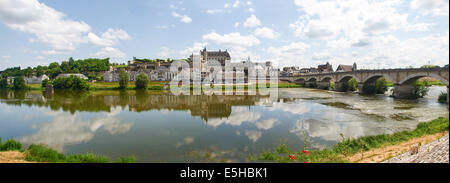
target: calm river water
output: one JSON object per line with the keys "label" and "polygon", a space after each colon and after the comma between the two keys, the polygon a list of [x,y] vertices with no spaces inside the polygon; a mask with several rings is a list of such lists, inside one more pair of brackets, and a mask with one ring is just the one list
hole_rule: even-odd
{"label": "calm river water", "polygon": [[111,157],[113,159],[123,156],[135,155],[138,162],[247,162],[248,154],[255,154],[283,143],[292,149],[300,149],[304,145],[303,130],[307,136],[308,147],[317,148],[331,147],[341,139],[340,133],[347,137],[357,137],[385,133],[414,128],[418,122],[431,120],[441,116],[449,116],[448,105],[436,103],[440,91],[446,91],[445,87],[431,87],[430,95],[425,98],[416,100],[402,100],[391,98],[386,95],[366,96],[349,93],[341,93],[310,89],[279,89],[279,99],[274,102],[263,96],[174,96],[169,93],[158,92],[114,91],[95,91],[84,93],[72,93],[66,92],[58,93],[48,98],[39,91],[15,92],[0,91],[0,135],[1,139],[15,138],[24,144],[43,143],[67,154],[90,152]]}

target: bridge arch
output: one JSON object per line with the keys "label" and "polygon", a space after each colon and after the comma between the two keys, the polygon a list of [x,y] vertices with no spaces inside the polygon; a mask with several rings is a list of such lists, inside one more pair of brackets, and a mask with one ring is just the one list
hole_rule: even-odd
{"label": "bridge arch", "polygon": [[334,79],[330,76],[327,76],[323,78],[319,81],[322,82],[330,82]]}
{"label": "bridge arch", "polygon": [[449,81],[446,79],[442,77],[437,74],[431,73],[415,73],[417,74],[413,74],[409,75],[405,78],[401,80],[398,84],[410,84],[414,83],[417,79],[419,79],[423,77],[432,77],[439,80],[444,83],[448,86],[449,85]]}
{"label": "bridge arch", "polygon": [[391,81],[395,82],[395,81],[392,77],[391,75],[387,74],[372,74],[374,75],[370,75],[363,80],[362,83],[367,83],[367,82],[371,83],[376,81],[378,79],[382,77],[383,77]]}
{"label": "bridge arch", "polygon": [[294,81],[296,82],[294,83],[299,84],[305,84],[306,80],[304,78],[300,78]]}
{"label": "bridge arch", "polygon": [[361,81],[357,76],[353,75],[345,75],[341,77],[338,79],[338,82],[347,82],[351,79],[353,78],[357,80],[359,84],[360,80]]}

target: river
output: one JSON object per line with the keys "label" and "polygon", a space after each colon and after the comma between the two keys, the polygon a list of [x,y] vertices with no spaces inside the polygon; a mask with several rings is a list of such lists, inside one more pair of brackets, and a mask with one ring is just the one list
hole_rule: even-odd
{"label": "river", "polygon": [[428,97],[416,100],[404,100],[391,98],[387,95],[365,96],[352,93],[343,93],[320,90],[299,88],[291,89],[279,89],[277,101],[273,101],[264,96],[235,95],[231,96],[174,96],[167,92],[137,91],[94,91],[81,93],[67,92],[57,92],[52,96],[46,96],[40,91],[15,92],[9,91],[0,91],[0,137],[4,140],[10,138],[17,139],[25,145],[43,143],[66,154],[91,152],[96,154],[109,156],[113,159],[123,156],[135,155],[138,162],[248,162],[247,157],[275,147],[282,143],[287,144],[290,149],[301,149],[304,145],[304,131],[308,149],[331,147],[344,137],[350,138],[394,132],[401,130],[413,129],[418,123],[449,115],[448,105],[436,102],[440,91],[446,91],[446,87],[433,86]]}

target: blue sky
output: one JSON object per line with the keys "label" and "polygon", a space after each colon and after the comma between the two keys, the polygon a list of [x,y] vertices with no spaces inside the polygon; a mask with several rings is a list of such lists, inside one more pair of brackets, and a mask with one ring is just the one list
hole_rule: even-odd
{"label": "blue sky", "polygon": [[275,65],[284,66],[297,65],[303,67],[309,67],[328,62],[334,65],[358,63],[360,68],[389,68],[413,66],[417,67],[427,63],[443,65],[449,62],[449,0],[394,0],[384,1],[350,0],[327,1],[323,0],[261,0],[255,1],[233,0],[136,0],[132,1],[108,0],[0,0],[0,70],[14,66],[36,66],[70,58],[110,57],[113,62],[123,63],[135,57],[142,58],[187,58],[192,52],[197,53],[204,46],[212,50],[229,50],[233,61],[239,61],[249,57],[255,61],[273,61]]}

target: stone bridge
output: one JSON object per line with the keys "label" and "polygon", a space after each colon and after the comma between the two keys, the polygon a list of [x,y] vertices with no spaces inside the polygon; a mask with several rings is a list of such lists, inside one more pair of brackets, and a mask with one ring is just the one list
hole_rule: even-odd
{"label": "stone bridge", "polygon": [[375,84],[376,80],[381,77],[383,77],[393,82],[394,82],[394,91],[393,96],[399,98],[407,98],[411,96],[414,88],[413,83],[417,80],[423,77],[431,77],[437,79],[446,84],[448,93],[449,79],[449,69],[448,68],[431,68],[427,69],[423,68],[399,69],[368,70],[360,70],[349,72],[344,72],[322,73],[293,76],[284,77],[280,76],[279,81],[287,81],[293,83],[303,84],[306,86],[310,85],[319,88],[325,89],[329,88],[331,82],[335,82],[335,86],[334,90],[341,91],[344,84],[354,77],[358,82],[358,89],[360,93],[364,93],[363,89],[365,85]]}

